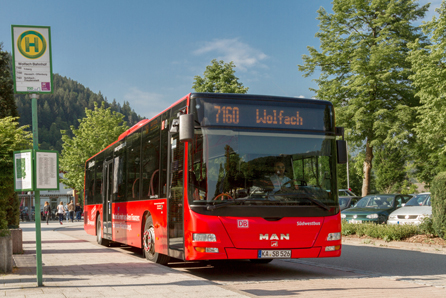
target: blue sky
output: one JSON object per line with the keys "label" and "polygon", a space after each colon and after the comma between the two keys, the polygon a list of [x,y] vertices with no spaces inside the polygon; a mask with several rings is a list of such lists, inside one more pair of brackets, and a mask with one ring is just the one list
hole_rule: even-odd
{"label": "blue sky", "polygon": [[[318,47],[319,42],[314,36],[318,30],[317,11],[321,6],[331,12],[331,0],[289,0],[267,1],[263,0],[213,1],[208,0],[122,1],[111,0],[45,1],[0,0],[0,40],[3,44],[3,49],[11,52],[11,25],[51,26],[53,72],[77,81],[95,92],[100,92],[111,102],[114,98],[118,102],[129,101],[132,108],[140,115],[149,118],[163,110],[176,100],[191,92],[195,75],[202,75],[212,58],[236,63],[235,74],[251,94],[313,97],[309,87],[317,87],[311,78],[304,78],[297,65],[302,63],[302,55],[308,54],[307,46]],[[432,3],[427,19],[431,18],[441,1],[420,0],[420,4]]]}

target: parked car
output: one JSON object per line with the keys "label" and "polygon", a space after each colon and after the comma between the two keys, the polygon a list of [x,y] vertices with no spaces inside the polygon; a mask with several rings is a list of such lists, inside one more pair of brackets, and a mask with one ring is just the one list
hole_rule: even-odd
{"label": "parked car", "polygon": [[347,189],[339,189],[338,191],[338,195],[339,197],[350,196],[357,197],[351,190]]}
{"label": "parked car", "polygon": [[411,197],[410,195],[394,194],[374,194],[363,197],[354,207],[341,211],[341,218],[351,223],[362,223],[366,222],[381,223],[386,223],[390,214],[395,210],[402,207],[405,203],[409,201]]}
{"label": "parked car", "polygon": [[350,208],[354,206],[362,197],[356,196],[341,196],[343,197],[339,197],[339,203],[341,212],[342,210]]}
{"label": "parked car", "polygon": [[422,193],[415,196],[406,203],[403,207],[392,212],[389,216],[388,224],[412,224],[417,225],[421,224],[422,220],[427,217],[432,217],[431,197],[429,193]]}

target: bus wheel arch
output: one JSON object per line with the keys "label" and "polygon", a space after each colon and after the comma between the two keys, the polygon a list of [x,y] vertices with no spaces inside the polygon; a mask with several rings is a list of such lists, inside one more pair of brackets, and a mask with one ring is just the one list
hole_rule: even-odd
{"label": "bus wheel arch", "polygon": [[157,252],[155,248],[156,236],[155,230],[153,222],[151,215],[147,212],[142,237],[142,245],[143,253],[147,260],[160,264],[164,265],[168,263],[170,258],[167,256]]}

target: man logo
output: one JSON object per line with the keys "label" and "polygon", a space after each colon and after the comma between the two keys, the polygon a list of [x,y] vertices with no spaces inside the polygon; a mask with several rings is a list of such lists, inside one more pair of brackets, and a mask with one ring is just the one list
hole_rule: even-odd
{"label": "man logo", "polygon": [[33,30],[29,30],[22,33],[19,37],[17,41],[17,47],[21,54],[25,57],[29,59],[36,59],[41,57],[45,53],[47,46],[46,39],[38,32]]}
{"label": "man logo", "polygon": [[[260,234],[260,240],[279,240],[279,238],[276,234],[272,234],[270,237],[269,234]],[[289,240],[289,234],[280,234],[280,240]]]}
{"label": "man logo", "polygon": [[271,247],[278,247],[278,241],[272,241],[271,243]]}

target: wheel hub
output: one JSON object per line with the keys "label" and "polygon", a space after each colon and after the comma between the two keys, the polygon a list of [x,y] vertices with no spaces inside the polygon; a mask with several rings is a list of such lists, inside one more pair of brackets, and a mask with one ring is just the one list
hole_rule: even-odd
{"label": "wheel hub", "polygon": [[145,252],[149,252],[154,249],[154,230],[152,226],[151,228],[150,228],[144,232],[143,240]]}

